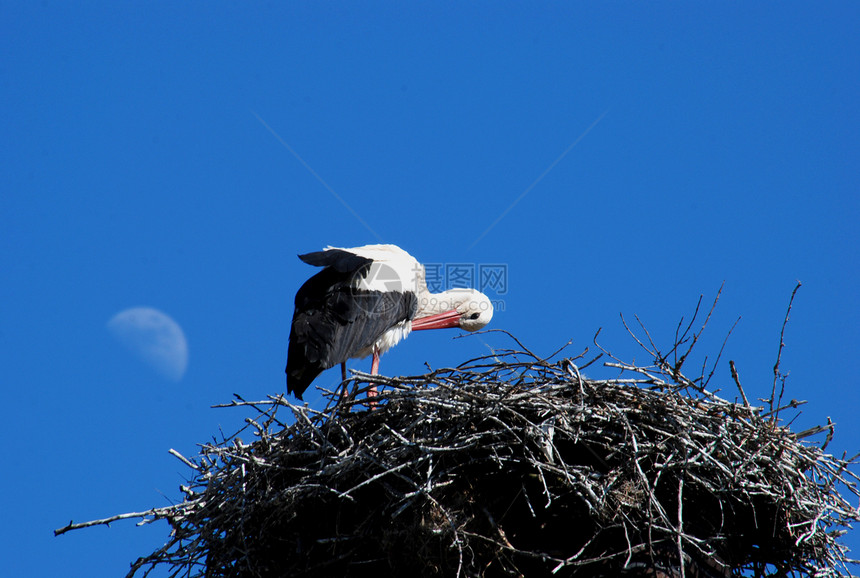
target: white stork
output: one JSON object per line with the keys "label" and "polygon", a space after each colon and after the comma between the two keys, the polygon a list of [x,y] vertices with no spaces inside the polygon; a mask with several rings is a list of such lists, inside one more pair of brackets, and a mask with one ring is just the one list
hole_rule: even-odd
{"label": "white stork", "polygon": [[[298,256],[305,263],[324,268],[301,286],[295,297],[295,309],[290,333],[286,373],[287,391],[300,399],[313,380],[325,369],[341,364],[344,378],[346,359],[373,356],[371,374],[377,375],[379,366],[379,356],[415,330],[451,328],[458,327],[467,331],[475,331],[489,324],[493,314],[492,302],[482,293],[473,289],[454,289],[436,294],[430,293],[426,285],[424,267],[405,251],[394,245],[369,245],[355,248],[328,247],[324,250]],[[373,387],[367,395],[376,395]]]}

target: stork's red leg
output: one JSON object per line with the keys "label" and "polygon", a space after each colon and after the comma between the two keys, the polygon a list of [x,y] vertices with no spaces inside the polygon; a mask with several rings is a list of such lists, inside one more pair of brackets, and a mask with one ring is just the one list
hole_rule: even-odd
{"label": "stork's red leg", "polygon": [[[379,363],[380,359],[378,351],[374,347],[373,353],[371,371],[371,375],[378,375],[379,371]],[[378,395],[377,387],[373,384],[368,391],[368,397],[374,397]]]}
{"label": "stork's red leg", "polygon": [[[346,382],[346,369],[345,362],[341,362],[341,368],[342,382]],[[342,398],[348,397],[347,396],[348,392],[347,391],[347,387],[344,383],[344,385],[342,393]]]}

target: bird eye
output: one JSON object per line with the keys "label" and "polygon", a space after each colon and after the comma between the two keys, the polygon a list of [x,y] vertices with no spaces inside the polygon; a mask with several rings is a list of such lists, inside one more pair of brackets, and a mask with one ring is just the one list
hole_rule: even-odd
{"label": "bird eye", "polygon": [[470,316],[468,318],[474,320],[479,318],[480,315],[477,311]]}

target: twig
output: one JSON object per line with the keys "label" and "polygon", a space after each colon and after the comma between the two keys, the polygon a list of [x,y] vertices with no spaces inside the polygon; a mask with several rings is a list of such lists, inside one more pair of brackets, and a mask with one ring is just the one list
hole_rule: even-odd
{"label": "twig", "polygon": [[749,407],[750,405],[742,386],[741,385],[739,377],[734,361],[730,359],[729,363],[732,377],[740,393],[746,407]]}
{"label": "twig", "polygon": [[169,507],[155,508],[141,512],[135,512],[115,515],[106,518],[89,521],[81,523],[75,523],[71,521],[64,527],[54,530],[54,535],[58,536],[70,531],[100,525],[109,525],[114,522],[121,520],[138,518],[150,522],[167,516],[174,513],[176,506],[167,506]]}
{"label": "twig", "polygon": [[[773,414],[772,421],[775,424],[778,417],[778,412],[773,412],[775,406],[778,407],[783,395],[786,375],[781,374],[780,370],[781,356],[783,350],[785,346],[784,337],[785,329],[789,320],[793,301],[798,290],[801,286],[800,281],[797,281],[791,295],[782,326],[780,332],[779,345],[777,358],[773,369],[774,377],[770,401],[770,409]],[[782,384],[779,396],[779,401],[776,400],[776,387],[779,380]]]}

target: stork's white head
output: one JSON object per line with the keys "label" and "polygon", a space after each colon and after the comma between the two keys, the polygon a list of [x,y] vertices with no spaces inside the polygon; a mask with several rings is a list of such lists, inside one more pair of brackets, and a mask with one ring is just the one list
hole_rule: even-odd
{"label": "stork's white head", "polygon": [[412,323],[412,330],[438,329],[445,328],[459,328],[470,332],[478,330],[484,327],[491,321],[493,314],[493,306],[490,300],[482,293],[473,289],[459,288],[449,290],[439,294],[426,294],[419,297],[418,311]]}
{"label": "stork's white head", "polygon": [[472,332],[483,328],[491,321],[494,311],[492,303],[486,295],[474,289],[462,289],[458,290],[451,290],[461,293],[461,297],[456,298],[455,307],[461,315],[459,323],[459,328]]}

